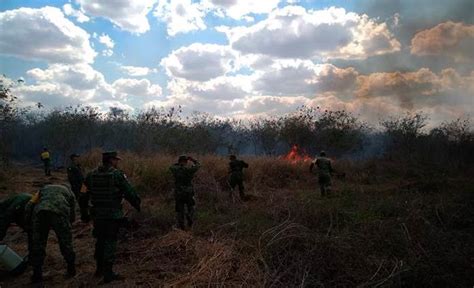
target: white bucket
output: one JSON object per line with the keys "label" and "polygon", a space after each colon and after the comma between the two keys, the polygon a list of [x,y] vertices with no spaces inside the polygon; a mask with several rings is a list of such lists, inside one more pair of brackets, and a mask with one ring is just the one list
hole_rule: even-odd
{"label": "white bucket", "polygon": [[12,271],[19,266],[23,262],[23,258],[20,257],[16,252],[11,249],[6,245],[0,245],[0,265],[6,268],[7,271]]}

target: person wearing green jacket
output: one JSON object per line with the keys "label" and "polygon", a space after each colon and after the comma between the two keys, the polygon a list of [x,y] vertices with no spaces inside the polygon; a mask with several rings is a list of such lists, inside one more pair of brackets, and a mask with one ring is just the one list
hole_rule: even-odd
{"label": "person wearing green jacket", "polygon": [[[123,277],[113,271],[114,262],[119,230],[125,220],[122,204],[123,199],[127,200],[137,211],[140,211],[140,198],[131,185],[124,173],[118,169],[118,164],[121,159],[115,151],[102,153],[102,165],[86,175],[85,184],[87,188],[87,193],[81,193],[81,197],[86,197],[87,201],[80,201],[81,205],[89,205],[89,199],[91,203],[90,213],[94,227],[93,234],[96,239],[95,249],[96,271],[95,275],[98,277],[103,276],[103,282],[108,283],[117,280],[123,280]],[[83,215],[83,221],[88,219],[90,217]],[[81,212],[87,209],[81,206]]]}

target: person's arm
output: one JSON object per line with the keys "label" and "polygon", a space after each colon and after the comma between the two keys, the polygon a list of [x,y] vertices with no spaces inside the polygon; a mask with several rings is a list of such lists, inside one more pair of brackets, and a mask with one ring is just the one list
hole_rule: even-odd
{"label": "person's arm", "polygon": [[80,208],[81,220],[82,222],[86,223],[90,221],[89,208],[89,202],[90,179],[90,175],[87,175],[84,181],[85,190],[85,192],[82,186],[79,195],[79,199],[77,199]]}
{"label": "person's arm", "polygon": [[40,192],[36,192],[32,197],[30,201],[26,204],[25,209],[24,231],[29,231],[31,228],[33,214],[35,205],[40,201]]}
{"label": "person's arm", "polygon": [[189,169],[190,172],[194,174],[195,173],[200,169],[201,165],[197,160],[191,157],[187,158],[194,163],[193,164]]}
{"label": "person's arm", "polygon": [[244,168],[248,168],[249,166],[247,162],[246,164],[246,162],[242,160],[241,162],[243,167]]}
{"label": "person's arm", "polygon": [[135,190],[129,182],[126,177],[124,173],[120,171],[116,173],[117,181],[119,189],[123,192],[124,197],[136,210],[140,212],[141,208],[140,206],[141,202],[141,200]]}
{"label": "person's arm", "polygon": [[312,161],[309,168],[310,173],[314,172],[313,171],[313,169],[315,165],[314,161]]}
{"label": "person's arm", "polygon": [[1,203],[0,220],[0,242],[6,235],[7,229],[14,220],[15,209],[14,206],[16,205],[12,205],[14,201],[13,197],[12,197],[5,200]]}

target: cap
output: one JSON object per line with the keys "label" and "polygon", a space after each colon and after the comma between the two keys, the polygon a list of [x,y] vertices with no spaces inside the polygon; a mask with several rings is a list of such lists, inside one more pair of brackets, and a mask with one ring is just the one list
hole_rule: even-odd
{"label": "cap", "polygon": [[117,152],[115,151],[109,151],[102,153],[103,160],[104,159],[116,159],[121,160],[121,158],[119,157]]}
{"label": "cap", "polygon": [[236,159],[237,158],[236,155],[232,154],[228,156],[230,157],[228,158],[232,159]]}
{"label": "cap", "polygon": [[187,161],[188,160],[188,156],[184,155],[180,155],[178,159],[178,162],[185,161]]}
{"label": "cap", "polygon": [[326,156],[326,153],[323,149],[320,153],[320,156]]}
{"label": "cap", "polygon": [[81,156],[78,154],[74,154],[76,153],[70,155],[70,159],[76,158]]}

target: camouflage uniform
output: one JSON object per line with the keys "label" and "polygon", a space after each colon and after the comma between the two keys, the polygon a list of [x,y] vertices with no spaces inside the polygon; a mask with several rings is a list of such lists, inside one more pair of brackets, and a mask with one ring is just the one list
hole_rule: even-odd
{"label": "camouflage uniform", "polygon": [[84,183],[84,178],[81,165],[77,164],[72,161],[70,165],[67,169],[68,180],[71,185],[71,189],[73,192],[76,198],[79,203],[81,218],[83,221],[87,220],[88,214],[88,200],[87,196],[80,194],[82,186]]}
{"label": "camouflage uniform", "polygon": [[54,230],[57,237],[61,253],[68,265],[68,273],[75,274],[75,257],[71,229],[71,225],[75,219],[75,197],[68,187],[61,185],[45,185],[39,192],[39,196],[37,203],[29,202],[26,209],[27,215],[27,219],[31,217],[32,227],[32,241],[30,262],[34,268],[33,281],[37,282],[41,281],[42,268],[45,256],[45,250],[50,229]]}
{"label": "camouflage uniform", "polygon": [[[26,231],[25,214],[25,208],[28,202],[31,200],[32,196],[26,193],[14,195],[0,201],[0,242],[6,235],[7,230],[11,223],[16,223],[20,227]],[[30,233],[27,234],[30,236]]]}
{"label": "camouflage uniform", "polygon": [[[178,163],[173,164],[170,168],[175,180],[175,208],[178,228],[185,230],[185,218],[187,219],[187,223],[190,228],[193,224],[194,218],[194,205],[195,207],[194,191],[192,183],[193,178],[195,174],[200,168],[200,163],[193,159],[193,164],[190,168],[182,164]],[[185,213],[185,208],[187,208],[187,213]]]}
{"label": "camouflage uniform", "polygon": [[67,173],[69,182],[71,185],[71,189],[76,197],[78,199],[79,199],[79,195],[82,185],[84,181],[84,178],[81,166],[80,165],[73,162],[72,161],[70,165],[67,169]]}
{"label": "camouflage uniform", "polygon": [[116,275],[112,269],[114,262],[119,230],[125,220],[122,208],[123,197],[140,212],[140,199],[122,171],[110,166],[101,166],[91,172],[86,176],[85,183],[87,187],[87,193],[82,197],[89,197],[92,205],[90,213],[94,223],[94,227],[93,234],[96,239],[95,252],[94,256],[96,260],[97,267],[96,276],[103,274],[105,282],[107,278],[111,282]]}
{"label": "camouflage uniform", "polygon": [[331,164],[331,160],[323,156],[324,157],[319,157],[314,161],[312,163],[310,169],[312,172],[313,167],[316,166],[318,167],[318,180],[320,187],[321,194],[322,196],[326,196],[330,193],[331,187],[331,174],[333,173],[333,169]]}
{"label": "camouflage uniform", "polygon": [[241,160],[240,160],[235,159],[231,160],[229,164],[230,174],[230,178],[229,183],[232,190],[238,185],[240,198],[243,199],[245,198],[243,179],[243,169],[249,167],[249,165],[245,162]]}

